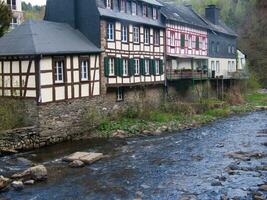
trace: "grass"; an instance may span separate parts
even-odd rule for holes
[[[250,94],[245,97],[247,103],[248,103],[255,106],[267,106],[267,94],[255,93],[251,94]]]

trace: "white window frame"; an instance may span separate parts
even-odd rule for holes
[[[143,4],[142,8],[142,12],[144,17],[148,17],[148,6],[144,4]]]
[[[159,75],[160,73],[160,61],[159,60],[155,60],[155,65],[156,75]]]
[[[216,71],[215,65],[215,61],[211,61],[211,69],[212,71]]]
[[[114,76],[115,74],[115,59],[113,58],[109,58],[109,63],[108,61],[109,67],[108,65],[109,69],[109,74],[110,76]]]
[[[64,61],[62,60],[58,60],[60,61],[55,61],[55,83],[63,83],[64,81]],[[60,70],[61,68],[61,73],[59,72]]]
[[[111,9],[112,9],[112,0],[106,0],[106,8]]]
[[[137,3],[133,1],[131,4],[131,9],[132,15],[137,15]]]
[[[193,39],[192,41],[192,35],[189,35],[188,38],[188,48],[191,49],[192,49],[192,43]]]
[[[81,67],[80,65],[81,69],[81,80],[84,81],[88,81],[89,79],[89,64],[88,60],[82,60],[81,63]]]
[[[126,12],[126,0],[120,0],[120,12]]]
[[[158,18],[158,10],[155,8],[153,8],[152,11],[152,16],[154,20],[157,20]]]
[[[123,69],[123,76],[128,76],[129,74],[129,63],[127,59],[123,59],[122,63]]]
[[[144,61],[145,69],[145,75],[149,75],[150,73],[150,63],[149,59],[145,59]]]
[[[170,45],[174,47],[175,45],[175,32],[171,31],[170,34]]]
[[[235,54],[235,48],[236,47],[232,46],[232,54]]]
[[[231,47],[232,46],[228,45],[228,53],[231,54]]]
[[[206,50],[206,40],[204,36],[202,39],[202,49],[205,50]]]
[[[236,62],[232,61],[232,71],[235,72],[236,70],[235,63]]]
[[[216,72],[219,73],[220,73],[220,62],[218,61],[216,61]]]
[[[154,39],[154,45],[160,45],[160,31],[158,30],[154,30],[154,35],[153,33]]]
[[[228,72],[231,72],[232,70],[232,62],[230,61],[228,61]]]
[[[144,28],[144,44],[147,44],[147,46],[150,42],[150,29],[148,28]]]
[[[134,59],[135,75],[140,75],[140,59]]]
[[[114,41],[114,36],[115,38],[114,31],[114,23],[110,23],[110,21],[107,25],[107,40],[110,41]]]
[[[121,32],[121,38],[122,42],[128,42],[128,26],[127,25],[123,25],[122,23]]]
[[[140,28],[137,26],[133,26],[133,42],[135,43],[139,43],[140,41]]]

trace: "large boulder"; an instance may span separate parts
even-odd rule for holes
[[[37,165],[37,166],[32,167],[28,169],[21,173],[13,175],[12,178],[17,179],[29,180],[32,179],[36,181],[40,181],[48,179],[47,178],[47,168],[46,170],[45,166],[41,165]]]
[[[73,154],[71,154],[71,155],[64,158],[63,160],[67,162],[72,162],[77,160],[81,161],[86,164],[90,164],[97,161],[98,160],[102,159],[103,158],[103,154],[101,153],[95,153],[81,152],[77,152]]]
[[[24,186],[22,181],[13,181],[11,184],[12,187],[16,190],[21,190],[25,187]]]
[[[69,167],[74,168],[80,168],[84,167],[84,162],[83,162],[79,160],[76,160],[72,162],[69,164]]]
[[[0,176],[0,191],[6,189],[9,184],[10,180],[9,179],[2,176]]]

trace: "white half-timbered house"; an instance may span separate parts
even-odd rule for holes
[[[24,23],[12,31],[8,33],[0,39],[0,97],[7,97],[34,98],[40,104],[65,100],[75,99],[100,95],[100,64],[99,60],[100,54],[100,50],[78,31],[66,24],[43,21],[29,21]]]

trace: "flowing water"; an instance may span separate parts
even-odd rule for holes
[[[0,199],[37,200],[50,200],[93,199],[97,200],[108,199],[153,199],[166,199],[175,200],[184,198],[206,200],[219,200],[224,193],[230,198],[237,197],[241,199],[252,199],[252,191],[257,191],[259,185],[267,182],[267,172],[254,170],[238,171],[230,176],[224,169],[231,164],[235,163],[240,167],[254,167],[267,165],[267,157],[259,159],[253,158],[249,161],[238,161],[223,155],[226,153],[240,151],[248,152],[252,151],[267,152],[267,147],[261,143],[267,142],[267,137],[257,137],[257,133],[267,129],[267,112],[256,112],[240,116],[236,116],[226,119],[222,119],[200,128],[154,137],[133,138],[125,140],[101,141],[86,141],[62,144],[12,156],[0,158],[0,173],[8,176],[25,169],[32,163],[42,163],[47,167],[49,175],[48,181],[25,187],[22,191],[18,192],[11,189],[7,192],[0,194]],[[80,169],[69,168],[66,163],[62,162],[60,158],[76,151],[91,151],[102,152],[110,157]],[[226,178],[218,184],[218,176]]]

